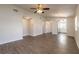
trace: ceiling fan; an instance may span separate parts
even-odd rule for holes
[[[38,4],[37,3],[36,8],[31,8],[29,9],[34,9],[36,11],[33,13],[40,13],[38,14],[43,13],[44,13],[44,10],[49,10],[51,8],[44,8],[42,4]]]

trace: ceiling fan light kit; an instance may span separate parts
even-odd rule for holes
[[[43,11],[41,10],[37,10],[37,13],[41,14]]]

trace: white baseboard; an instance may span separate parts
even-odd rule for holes
[[[0,45],[5,44],[16,41],[24,39],[23,38],[22,36],[21,38],[13,40],[8,41],[0,42]]]
[[[38,34],[34,34],[30,36],[36,36],[44,34],[42,33]]]

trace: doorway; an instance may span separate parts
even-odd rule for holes
[[[30,17],[23,17],[22,24],[23,22],[23,36],[32,35],[33,23],[32,18]]]
[[[51,33],[52,31],[52,25],[51,21],[44,21],[43,24],[43,33]]]
[[[67,19],[62,19],[58,21],[58,33],[67,33]]]

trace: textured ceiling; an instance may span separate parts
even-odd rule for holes
[[[49,7],[51,9],[47,11],[46,10],[44,14],[40,14],[43,16],[54,17],[73,17],[75,14],[76,6],[78,5],[72,4],[44,4],[43,7]],[[20,5],[16,5],[18,6],[32,12],[36,11],[29,8],[36,7],[36,5],[34,4],[18,4]]]

